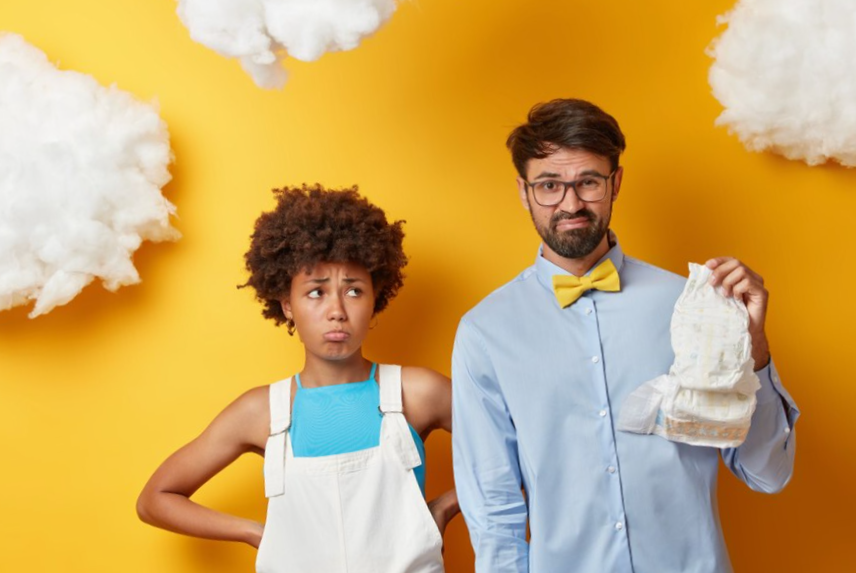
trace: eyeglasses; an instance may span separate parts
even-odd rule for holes
[[[525,181],[533,190],[533,196],[537,204],[541,206],[554,206],[560,204],[565,198],[568,188],[572,188],[581,202],[597,202],[602,200],[606,195],[609,179],[616,173],[617,167],[608,175],[590,174],[569,182],[549,179],[532,182]]]

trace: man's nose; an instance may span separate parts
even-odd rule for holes
[[[581,201],[577,195],[575,189],[569,185],[566,189],[565,195],[561,202],[557,205],[557,209],[565,211],[569,213],[575,213],[585,207],[585,202]]]

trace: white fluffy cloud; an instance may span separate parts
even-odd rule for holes
[[[739,0],[732,10],[719,19],[729,26],[711,46],[710,55],[715,58],[709,76],[714,95],[725,108],[715,123],[729,127],[751,151],[768,150],[815,165],[831,159],[848,166],[856,166],[856,9],[852,0]]]
[[[395,0],[178,0],[178,15],[190,32],[193,39],[225,56],[238,58],[258,86],[268,89],[282,87],[288,76],[281,63],[286,54],[303,61],[312,61],[321,57],[325,52],[350,50],[357,47],[363,38],[375,32],[392,14],[397,6]]]
[[[109,291],[141,281],[131,257],[143,240],[158,241],[178,239],[179,233],[169,225],[175,209],[161,194],[161,189],[171,178],[167,168],[172,158],[167,128],[152,105],[143,103],[114,87],[104,88],[91,77],[77,72],[57,70],[40,51],[15,34],[0,34],[0,311],[35,300],[32,318],[70,301],[97,276]]]

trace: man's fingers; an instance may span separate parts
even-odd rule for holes
[[[713,269],[712,270],[710,284],[714,286],[721,284],[727,276],[740,266],[740,261],[730,257],[718,257],[708,261],[708,267]],[[715,261],[715,267],[710,267],[709,264]]]

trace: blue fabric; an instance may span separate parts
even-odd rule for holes
[[[311,388],[303,388],[298,373],[296,377],[297,389],[294,400],[290,438],[295,457],[316,457],[353,452],[374,447],[379,444],[382,415],[379,409],[379,387],[374,378],[376,365],[373,364],[369,379],[361,382]],[[414,473],[424,497],[425,491],[425,453],[423,441],[413,428],[408,424],[423,464],[414,468]]]
[[[732,571],[718,517],[716,487],[720,450],[675,443],[657,436],[617,432],[613,426],[626,396],[641,384],[668,371],[674,359],[670,341],[670,321],[674,305],[685,283],[683,278],[626,256],[617,244],[603,257],[612,259],[621,277],[621,292],[589,291],[568,308],[560,309],[552,290],[552,274],[568,274],[539,255],[534,265],[486,298],[460,320],[453,353],[453,460],[457,491],[476,555],[476,572],[649,573],[720,573]],[[748,438],[741,447],[721,451],[726,466],[753,489],[770,493],[781,489],[791,477],[795,447],[794,423],[799,413],[771,364],[757,372],[762,385]],[[527,519],[531,535],[527,543]]]

